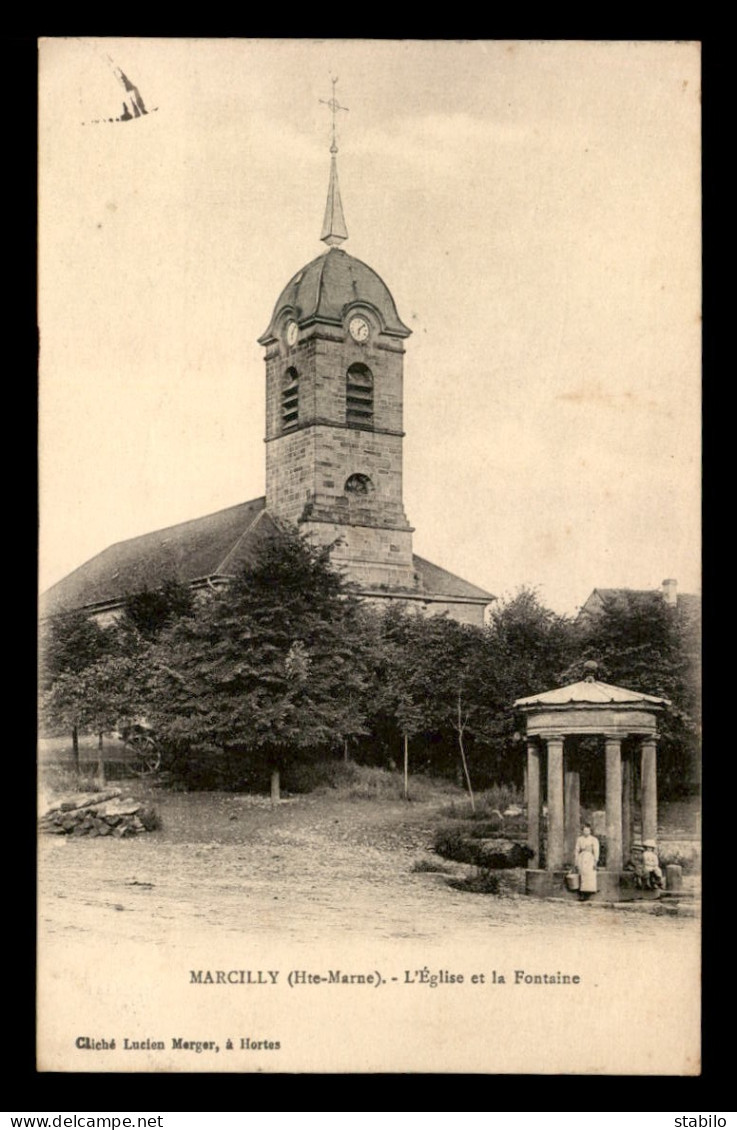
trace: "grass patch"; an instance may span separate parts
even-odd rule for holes
[[[495,785],[475,795],[475,811],[472,810],[470,799],[466,796],[452,800],[449,804],[442,809],[442,814],[459,819],[479,821],[489,821],[493,812],[503,814],[505,810],[513,806],[524,809],[524,799],[522,793],[515,786],[507,785]]]
[[[433,836],[433,850],[443,857],[457,862],[474,864],[478,862],[480,845],[470,841],[462,824],[440,826]]]
[[[146,831],[153,831],[160,830],[162,826],[161,819],[157,809],[152,806],[146,806],[140,810],[137,814]]]
[[[477,868],[469,875],[463,878],[453,879],[448,880],[448,885],[454,889],[467,893],[478,894],[490,894],[498,896],[503,893],[501,880],[500,876],[491,871],[481,868]]]
[[[299,795],[315,792],[322,793],[344,788],[352,781],[351,762],[321,760],[313,762],[297,762],[286,766],[282,774],[282,788],[287,793]]]
[[[491,821],[481,818],[472,821],[468,821],[464,826],[464,831],[466,835],[472,838],[482,839],[507,838],[507,834],[497,821]]]
[[[425,859],[420,859],[414,861],[410,869],[411,873],[429,873],[452,874],[453,870],[449,865],[442,862]]]
[[[531,849],[514,837],[495,834],[491,836],[474,835],[472,830],[474,826],[469,822],[459,822],[440,826],[435,833],[433,841],[433,850],[443,857],[458,862],[472,864],[483,868],[508,869],[527,867]]]
[[[56,765],[43,767],[40,777],[40,783],[43,789],[50,794],[97,793],[109,788],[109,784],[102,784],[97,776],[83,773],[78,774],[72,769]]]
[[[392,771],[376,767],[353,765],[354,774],[347,793],[349,799],[368,800],[394,800],[401,799],[403,795],[403,777],[398,771]]]
[[[402,779],[399,773],[376,767],[360,765],[351,761],[319,761],[309,764],[294,765],[285,771],[283,781],[285,791],[298,794],[305,793],[323,794],[337,792],[341,799],[394,800],[401,795]]]
[[[339,799],[378,801],[394,801],[404,799],[404,779],[402,771],[374,766],[364,765],[351,761],[322,761],[311,763],[296,764],[285,769],[283,776],[284,791],[295,794],[312,793],[318,794],[337,793]],[[411,802],[426,803],[461,793],[457,786],[447,781],[416,774],[409,777],[408,798]]]
[[[659,860],[662,869],[669,864],[676,864],[682,867],[684,874],[700,871],[701,853],[699,844],[685,841],[668,843],[661,845],[658,851]]]

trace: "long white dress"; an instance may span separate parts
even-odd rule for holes
[[[580,891],[586,893],[596,892],[597,886],[596,868],[599,858],[599,841],[594,835],[583,835],[577,838],[575,849],[575,866],[581,877],[580,882]]]

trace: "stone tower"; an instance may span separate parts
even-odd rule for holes
[[[412,553],[412,529],[404,512],[402,478],[404,342],[411,332],[401,321],[389,289],[375,271],[337,246],[348,238],[338,186],[335,143],[333,139],[329,187],[322,238],[330,249],[296,273],[278,297],[268,329],[258,340],[265,348],[266,376],[266,510],[273,515],[297,524],[322,544],[341,539],[332,557],[349,579],[365,589],[414,591],[417,585]]]

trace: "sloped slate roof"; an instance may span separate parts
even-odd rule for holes
[[[68,611],[121,601],[127,594],[155,588],[171,578],[187,585],[202,579],[232,575],[240,565],[252,562],[260,545],[279,528],[266,509],[263,497],[206,516],[114,544],[75,570],[45,592],[41,598],[41,616],[45,617]],[[494,599],[492,595],[418,556],[413,556],[414,566],[419,577],[422,594],[487,603]]]
[[[373,307],[378,312],[384,332],[406,338],[412,332],[401,321],[393,298],[387,286],[376,272],[366,264],[336,246],[301,269],[288,283],[276,303],[270,324],[259,340],[262,345],[272,339],[277,332],[280,313],[286,310],[300,324],[315,318],[337,324],[342,322],[347,307],[354,303],[363,302]]]
[[[649,590],[639,590],[623,588],[606,588],[596,587],[581,608],[580,612],[587,612],[587,607],[594,597],[599,597],[603,604],[612,604],[620,608],[625,608],[634,601],[642,601],[663,602],[663,593],[661,589]],[[700,611],[701,601],[698,595],[687,593],[676,593],[676,607],[687,611],[696,612]]]
[[[602,705],[612,703],[634,705],[640,703],[663,705],[669,703],[666,699],[593,680],[584,680],[566,686],[516,700],[514,707],[567,705],[573,703]]]
[[[185,583],[230,572],[239,564],[250,560],[262,536],[268,536],[275,528],[273,522],[265,512],[265,498],[259,498],[206,516],[114,544],[75,570],[44,593],[41,599],[41,615],[46,616],[73,609],[121,599],[127,594],[155,588],[170,578]],[[259,532],[256,524],[264,526]]]
[[[632,597],[637,598],[653,598],[662,599],[662,592],[659,590],[638,590],[623,588],[597,588],[593,591],[606,601],[614,601],[627,600]]]
[[[420,579],[420,584],[425,592],[438,596],[447,596],[451,598],[465,598],[471,600],[490,602],[495,599],[493,595],[417,555],[413,555],[414,568]]]

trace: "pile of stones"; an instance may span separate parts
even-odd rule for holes
[[[49,834],[98,837],[103,836],[126,837],[153,830],[160,825],[155,808],[131,797],[122,797],[121,789],[111,789],[103,792],[81,794],[58,798],[39,819],[39,830]]]

